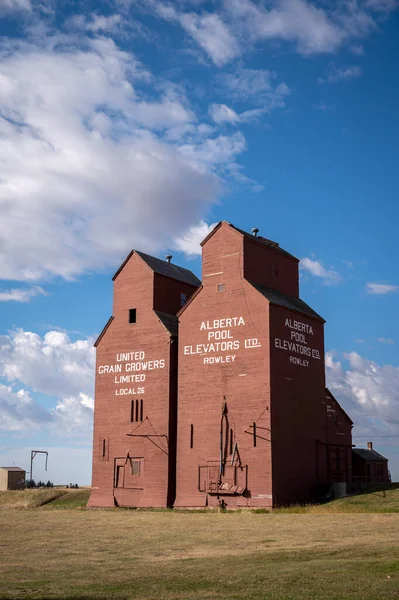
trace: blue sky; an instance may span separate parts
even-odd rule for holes
[[[249,231],[253,226],[301,259],[301,297],[326,318],[327,381],[330,387],[355,422],[355,443],[363,447],[368,439],[389,459],[393,477],[399,480],[399,326],[396,318],[399,288],[397,226],[398,210],[399,70],[399,8],[396,0],[349,0],[312,2],[305,0],[147,1],[62,2],[27,0],[0,0],[0,284],[0,463],[28,467],[31,448],[49,450],[49,471],[45,474],[38,457],[34,477],[84,484],[90,481],[94,359],[93,341],[111,314],[112,274],[133,246],[161,257],[171,251],[175,261],[200,275],[199,243],[213,224],[223,219]]]

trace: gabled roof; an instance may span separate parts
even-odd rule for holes
[[[270,288],[268,288],[248,280],[249,283],[266,298],[271,303],[278,306],[299,312],[324,323],[326,321],[301,299],[296,297],[287,295],[277,290]]]
[[[164,260],[152,256],[137,250],[132,250],[126,258],[125,260],[116,272],[112,279],[114,281],[134,253],[135,253],[156,273],[187,284],[197,287],[200,285],[200,280],[189,270]]]
[[[352,448],[352,451],[363,459],[367,461],[372,461],[372,462],[376,461],[380,462],[383,461],[387,461],[389,460],[374,450],[365,449],[359,448]]]
[[[2,469],[6,471],[13,472],[25,472],[25,470],[21,468],[17,467],[0,467]]]
[[[253,242],[267,247],[295,261],[296,262],[300,262],[297,258],[282,248],[280,247],[278,243],[271,240],[258,235],[256,236],[251,233],[245,231],[236,227],[230,223],[226,221],[220,221],[215,227],[201,243],[202,247],[224,223],[245,237],[249,239]]]
[[[353,422],[349,416],[335,397],[330,390],[326,387],[325,389],[326,397],[328,396],[336,403],[338,407],[344,415],[350,422],[353,426]]]
[[[155,310],[154,312],[171,335],[176,337],[178,334],[178,318],[174,315]]]

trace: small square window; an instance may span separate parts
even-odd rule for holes
[[[132,460],[131,463],[132,471],[132,475],[135,476],[140,476],[141,461],[137,460]]]
[[[225,292],[226,287],[225,284],[221,283],[217,285],[217,290],[220,294],[220,292]]]
[[[180,296],[180,306],[183,307],[187,300],[187,294],[183,293],[181,293]]]
[[[129,310],[129,323],[136,323],[136,309],[134,308],[130,309]]]

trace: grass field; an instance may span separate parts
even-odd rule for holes
[[[164,512],[122,510],[81,510],[88,492],[84,490],[73,490],[39,509],[15,510],[0,510],[0,599],[52,599],[75,600],[108,598],[150,600],[372,600],[399,598],[399,515],[379,513],[359,514],[287,514]],[[394,504],[396,490],[389,490],[385,496],[376,496],[373,502]],[[368,503],[364,494],[363,505]]]

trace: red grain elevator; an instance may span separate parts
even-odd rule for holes
[[[226,222],[220,222],[202,243],[203,255],[202,284],[192,272],[171,263],[171,256],[165,261],[133,250],[115,274],[113,314],[97,340],[92,491],[88,506],[165,507],[190,507],[265,508],[317,500],[329,493],[334,486],[342,490],[352,477],[352,422],[325,385],[324,344],[324,319],[299,298],[298,259],[254,230],[252,235]]]
[[[97,340],[93,454],[92,490],[88,506],[165,507],[173,505],[175,493],[177,391],[177,344],[178,324],[176,314],[201,283],[191,271],[172,264],[169,257],[164,261],[137,251],[132,251],[113,277],[114,285],[113,314]]]
[[[252,235],[221,221],[202,243],[203,255],[202,285],[179,312],[179,358],[176,498],[175,507],[224,506],[228,508],[249,507],[269,507],[318,499],[321,491],[330,481],[325,398],[324,319],[299,298],[298,260],[274,242],[259,236],[256,228]],[[350,426],[348,422],[345,431],[350,433],[344,442],[346,455],[351,445]]]

